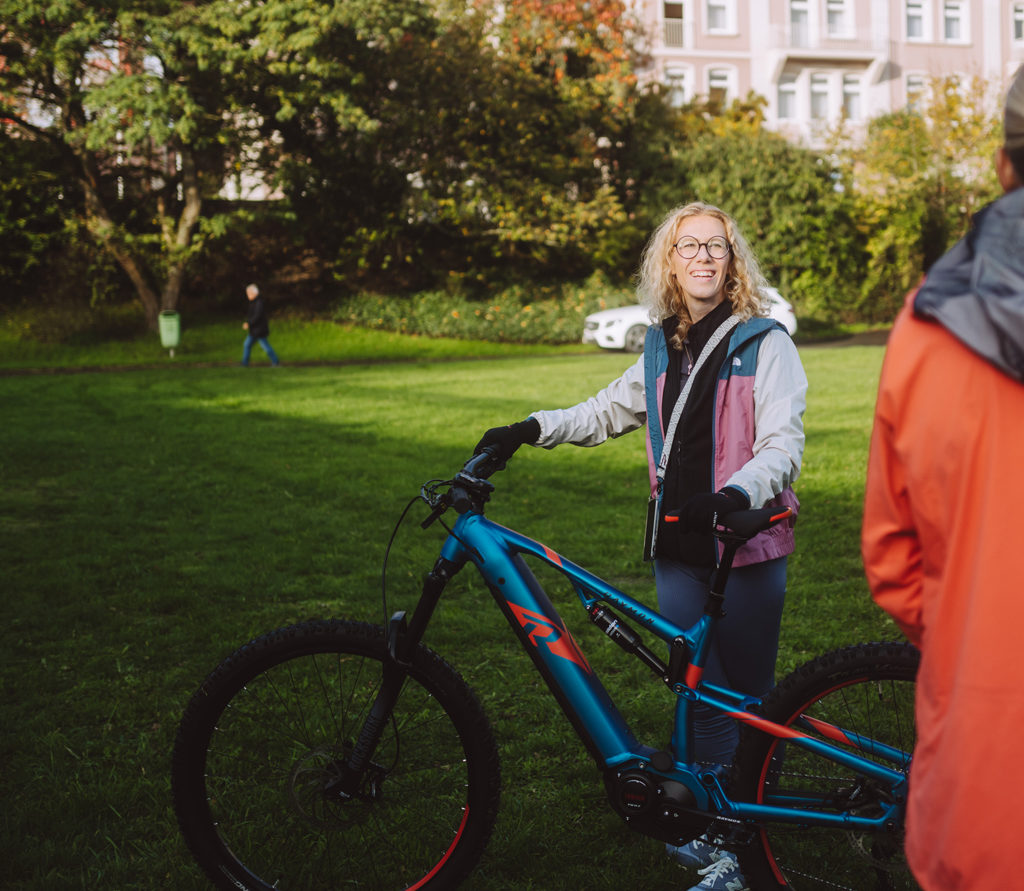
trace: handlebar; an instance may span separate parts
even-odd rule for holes
[[[456,478],[462,475],[466,475],[479,480],[485,480],[499,469],[497,457],[498,451],[497,446],[487,446],[468,460]]]
[[[470,458],[452,480],[442,481],[433,481],[421,488],[421,496],[433,509],[428,517],[420,525],[425,529],[438,519],[449,507],[454,508],[460,515],[474,509],[481,510],[495,488],[486,479],[505,465],[498,457],[498,449],[494,446],[488,446]],[[438,494],[438,490],[443,486],[450,486],[446,492]]]
[[[792,516],[791,508],[765,507],[756,509],[739,510],[717,517],[715,526],[711,532],[722,541],[746,542],[761,532]],[[679,514],[669,513],[664,518],[667,523],[679,522]]]
[[[495,487],[486,480],[506,464],[499,458],[497,446],[487,446],[468,460],[452,480],[432,481],[421,488],[421,497],[433,508],[430,514],[420,525],[426,529],[450,507],[463,514],[473,509],[481,511]],[[761,532],[792,516],[790,508],[765,507],[763,508],[734,511],[717,518],[713,534],[722,541],[745,542]],[[665,515],[665,522],[678,522],[679,516],[670,513]],[[444,485],[449,487],[445,493],[438,492]]]

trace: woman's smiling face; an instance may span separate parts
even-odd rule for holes
[[[720,304],[726,297],[725,286],[732,252],[728,249],[720,260],[710,256],[707,245],[712,239],[724,241],[728,245],[728,237],[724,223],[716,217],[701,215],[683,218],[675,234],[675,244],[679,245],[681,241],[692,239],[701,244],[695,256],[685,260],[674,247],[671,256],[671,270],[682,291],[692,322],[696,322]]]

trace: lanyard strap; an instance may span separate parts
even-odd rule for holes
[[[693,383],[697,373],[713,351],[725,337],[739,322],[739,317],[733,314],[721,323],[706,343],[697,361],[691,370],[684,386],[675,404],[666,432],[664,444],[657,468],[657,480],[659,491],[664,480],[672,444],[678,423]]]

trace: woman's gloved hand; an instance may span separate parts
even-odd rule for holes
[[[739,489],[729,486],[715,493],[701,493],[691,496],[678,511],[672,512],[677,516],[680,527],[683,531],[696,532],[710,532],[718,518],[735,511],[748,509],[750,505],[749,498]]]
[[[487,430],[474,449],[474,454],[478,454],[488,447],[497,447],[496,459],[500,462],[497,469],[502,469],[507,461],[511,458],[521,445],[535,443],[540,435],[540,425],[538,421],[531,417],[523,421],[502,427],[498,427]]]

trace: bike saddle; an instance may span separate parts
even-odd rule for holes
[[[789,507],[781,508],[777,506],[754,509],[735,511],[720,517],[714,530],[715,536],[721,539],[732,539],[746,541],[763,531],[792,516],[793,512]]]

